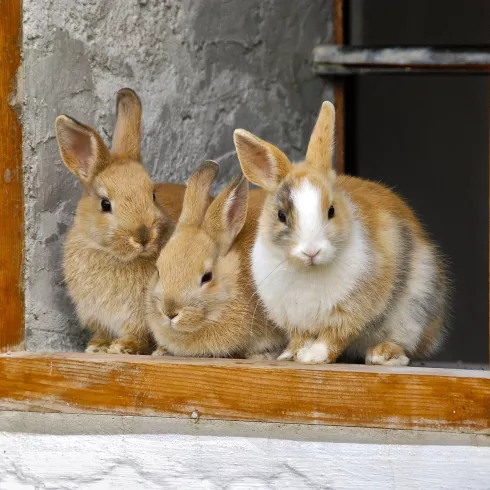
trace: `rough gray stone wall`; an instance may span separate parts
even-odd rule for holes
[[[80,188],[60,160],[54,133],[54,120],[58,114],[65,113],[94,126],[109,143],[113,128],[115,92],[128,85],[140,94],[144,107],[144,162],[155,180],[182,181],[206,158],[213,158],[221,164],[220,184],[226,181],[238,170],[231,133],[235,127],[244,127],[279,145],[294,159],[303,155],[315,117],[323,98],[332,98],[332,93],[325,81],[311,74],[310,62],[313,45],[332,39],[332,0],[127,0],[119,2],[112,0],[24,0],[24,99],[23,114],[26,203],[26,239],[25,270],[27,349],[32,350],[80,350],[85,340],[64,287],[61,270],[61,258],[65,235],[71,223]]]

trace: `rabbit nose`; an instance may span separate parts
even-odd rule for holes
[[[144,247],[149,243],[150,239],[150,229],[145,225],[141,225],[136,231],[135,238],[134,238],[136,242],[140,244]]]
[[[170,321],[174,320],[179,314],[180,313],[179,308],[174,299],[168,299],[164,302],[163,309],[164,315],[168,317]]]
[[[318,255],[320,251],[320,249],[315,249],[317,250],[311,249],[304,249],[306,250],[302,250],[302,252],[303,254],[311,259],[312,259]]]

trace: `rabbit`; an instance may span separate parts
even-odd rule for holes
[[[229,184],[214,200],[209,198],[209,191],[218,171],[218,165],[211,161],[205,161],[188,180],[181,217],[173,235],[161,252],[157,262],[158,272],[154,274],[147,292],[147,320],[158,345],[155,355],[170,355],[196,357],[225,357],[263,359],[274,359],[286,345],[285,335],[266,319],[251,282],[249,250],[253,244],[257,221],[265,194],[259,190],[253,191],[249,199],[248,183],[242,174]]]
[[[58,116],[55,124],[58,144],[62,159],[67,167],[82,183],[83,193],[77,208],[74,222],[68,234],[64,251],[63,270],[66,284],[81,324],[93,333],[85,352],[128,353],[152,353],[152,337],[145,320],[145,292],[148,282],[156,269],[155,263],[161,248],[173,232],[182,204],[186,186],[174,184],[153,185],[140,160],[142,107],[138,96],[130,89],[121,89],[117,94],[116,104],[117,108],[116,123],[110,152],[98,133],[93,129],[65,115]],[[168,211],[159,202],[173,203]]]
[[[335,110],[331,102],[324,102],[310,139],[305,161],[293,165],[281,150],[242,129],[234,130],[234,141],[243,172],[249,180],[267,192],[252,253],[252,274],[259,295],[270,318],[289,335],[290,342],[278,360],[295,360],[305,363],[333,363],[343,354],[349,360],[363,359],[366,364],[401,366],[408,365],[411,359],[426,357],[436,352],[443,339],[447,319],[449,283],[444,259],[408,205],[392,191],[377,183],[345,175],[337,176],[332,167]]]

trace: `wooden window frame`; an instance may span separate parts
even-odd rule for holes
[[[490,433],[490,372],[416,368],[393,368],[336,364],[311,366],[287,362],[252,362],[244,360],[157,358],[147,356],[95,355],[67,353],[56,354],[13,352],[22,348],[24,337],[24,302],[22,286],[23,228],[22,130],[15,112],[9,103],[20,64],[21,0],[7,0],[3,3],[4,13],[0,20],[0,226],[2,237],[0,244],[0,349],[5,353],[0,356],[0,410],[36,411],[70,413],[103,413],[125,415],[144,415],[210,419],[339,425],[348,426]],[[339,118],[337,168],[343,170],[343,92],[341,82],[335,90]],[[342,0],[336,0],[337,26],[342,12]],[[342,43],[341,26],[334,35],[338,44]]]
[[[344,75],[359,75],[373,73],[447,73],[485,74],[490,79],[490,54],[488,49],[477,49],[468,47],[436,48],[431,47],[403,48],[397,47],[369,48],[345,46],[344,22],[345,8],[344,0],[334,0],[334,45],[319,45],[314,49],[313,58],[313,69],[316,74],[330,76],[339,75],[330,80],[334,83],[335,104],[337,116],[336,133],[336,169],[341,174],[345,169],[345,91],[346,87]],[[489,296],[487,312],[488,316],[488,353],[490,365],[490,239],[488,249],[488,266]],[[489,171],[490,169],[490,106],[488,112],[488,128],[489,136],[488,145]],[[489,217],[488,236],[490,237],[490,170],[489,172],[488,192],[489,198],[488,205]]]

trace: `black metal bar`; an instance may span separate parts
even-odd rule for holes
[[[490,73],[490,50],[461,48],[445,49],[427,47],[413,48],[402,48],[398,47],[378,49],[335,45],[322,45],[315,48],[313,54],[313,69],[315,73],[327,75],[355,75],[373,73],[412,73],[429,72],[458,73],[462,72],[481,73]]]

